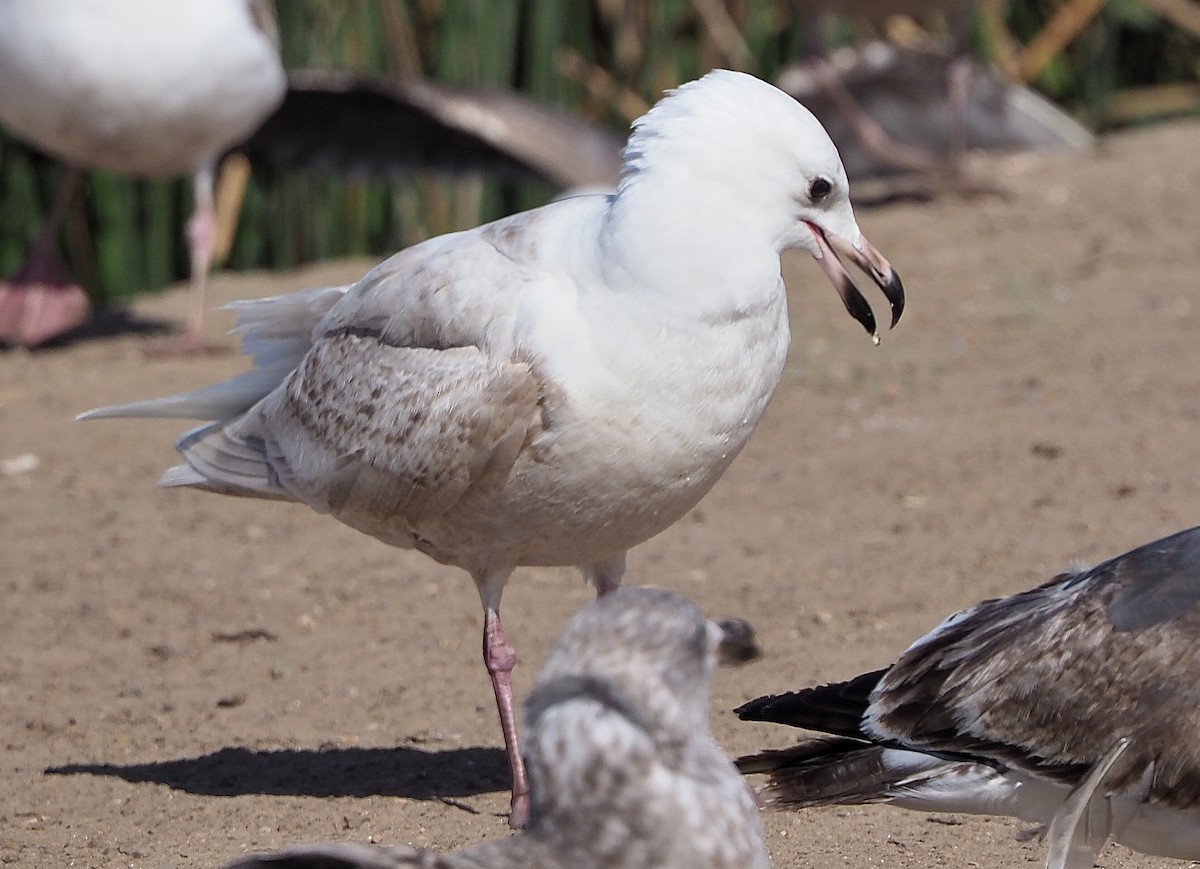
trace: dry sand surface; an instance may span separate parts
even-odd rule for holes
[[[749,446],[712,493],[684,521],[632,552],[627,582],[662,586],[693,596],[711,614],[743,616],[758,627],[766,659],[718,677],[713,705],[714,731],[732,755],[792,741],[785,729],[740,723],[728,710],[752,696],[848,676],[882,665],[954,608],[1041,582],[1075,559],[1095,562],[1200,520],[1200,302],[1199,298],[1200,124],[1184,123],[1112,137],[1093,158],[991,158],[974,164],[1009,195],[860,210],[860,223],[906,280],[910,310],[875,349],[807,257],[787,261],[795,337],[783,385]],[[180,423],[135,421],[75,423],[73,414],[92,406],[182,390],[234,373],[246,364],[235,355],[189,360],[146,360],[143,336],[126,332],[47,351],[0,355],[0,863],[22,866],[212,867],[246,850],[331,838],[453,847],[506,833],[506,771],[492,699],[479,658],[480,603],[467,576],[415,554],[396,551],[300,507],[154,489]],[[1016,840],[1022,825],[1010,820],[915,814],[879,807],[766,815],[770,844],[778,867],[1040,866],[1041,845]],[[571,570],[520,570],[505,597],[506,626],[522,657],[516,686],[523,697],[564,620],[591,596]],[[295,274],[221,275],[214,280],[215,302],[353,280],[368,263],[337,263]],[[182,319],[183,295],[175,291],[135,306],[140,318]],[[1100,858],[1105,867],[1177,866],[1110,846]]]

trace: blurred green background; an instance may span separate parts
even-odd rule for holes
[[[513,88],[620,129],[664,90],[718,65],[744,68],[768,79],[801,55],[805,37],[788,0],[318,0],[289,0],[278,4],[283,58],[288,67],[356,69],[392,75],[425,75],[445,82]],[[545,187],[505,188],[484,181],[415,176],[400,182],[351,181],[255,166],[227,268],[286,268],[324,257],[389,253],[430,235],[475,224],[544,201],[555,192]],[[188,263],[181,227],[191,208],[191,180],[133,181],[92,171],[66,222],[63,237],[69,267],[99,299],[109,301],[186,279]],[[1197,40],[1130,0],[1108,0],[1100,14],[1032,83],[1094,130],[1107,128],[1112,95],[1131,88],[1197,80]],[[0,133],[0,275],[15,269],[50,203],[60,166]],[[1010,0],[1001,11],[1008,29],[1019,42],[1028,43],[1061,4],[1058,0]],[[722,37],[712,26],[713,7],[740,29],[744,46]],[[989,27],[976,28],[976,46],[981,54],[991,54]]]

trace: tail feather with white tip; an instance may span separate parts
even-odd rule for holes
[[[234,332],[241,335],[241,349],[255,363],[252,369],[223,382],[176,395],[95,409],[80,415],[79,419],[132,417],[203,419],[206,423],[185,433],[174,444],[188,463],[170,468],[159,481],[161,487],[191,487],[223,494],[272,499],[295,500],[273,471],[263,439],[245,434],[237,420],[289,377],[311,347],[318,324],[349,288],[348,286],[314,288],[287,295],[233,303],[230,307],[240,311]]]
[[[252,369],[220,383],[175,395],[94,409],[79,415],[80,420],[127,417],[176,418],[218,421],[230,421],[245,412],[284,380],[312,345],[313,332],[327,312],[348,290],[349,286],[315,288],[280,296],[237,302],[227,306],[240,312],[233,332],[241,335],[241,349],[255,363]]]

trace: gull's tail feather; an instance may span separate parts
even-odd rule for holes
[[[820,737],[791,748],[767,751],[739,758],[735,764],[743,774],[769,774],[769,781],[762,791],[767,805],[784,805],[801,808],[829,805],[864,804],[890,800],[898,775],[885,761],[884,748],[856,740],[837,737]]]
[[[175,395],[98,408],[80,414],[76,419],[83,420],[130,417],[165,418],[223,421],[232,419],[243,413],[283,381],[298,362],[298,357],[295,361],[281,360],[267,367],[257,367],[220,383]]]
[[[170,468],[159,480],[159,487],[190,487],[230,495],[270,499],[295,500],[281,484],[268,459],[266,443],[260,438],[240,436],[238,424],[227,425],[218,421],[195,428],[183,435],[176,443],[176,448],[188,463]]]
[[[342,298],[352,285],[313,288],[277,296],[231,302],[225,308],[240,311],[232,333],[241,335],[241,350],[251,356],[256,367],[270,367],[289,360],[293,367],[311,346],[314,330],[331,308]]]
[[[349,286],[315,288],[281,296],[232,303],[229,307],[240,311],[233,333],[241,334],[241,350],[252,358],[255,367],[226,381],[176,395],[99,408],[80,414],[79,419],[131,417],[177,418],[220,421],[230,421],[245,412],[286,378],[311,346],[314,330],[328,311],[344,294]]]
[[[177,465],[168,469],[159,480],[157,485],[162,488],[181,487],[203,487],[208,481],[188,465]]]
[[[230,307],[240,311],[234,332],[241,334],[241,348],[253,361],[255,367],[224,382],[172,396],[100,408],[80,415],[80,419],[127,417],[159,417],[197,419],[208,422],[182,435],[175,445],[188,464],[170,468],[158,482],[162,487],[190,487],[224,494],[273,499],[294,500],[272,468],[267,445],[261,438],[244,434],[245,428],[238,420],[287,378],[311,347],[318,324],[350,287],[345,286],[315,288],[281,296],[233,303]]]
[[[867,712],[872,693],[887,670],[880,669],[841,683],[834,683],[776,695],[763,696],[747,702],[734,711],[741,720],[771,722],[859,740],[867,739],[862,723]]]
[[[769,751],[737,759],[737,767],[745,774],[765,774],[770,777],[760,793],[765,805],[803,808],[820,806],[886,803],[920,811],[983,814],[1011,814],[1031,821],[1041,817],[1046,805],[1056,805],[1063,795],[1052,787],[1046,791],[1030,785],[1028,805],[1020,804],[1021,787],[1001,772],[985,764],[944,759],[920,752],[898,749],[842,737],[816,737],[791,748]]]

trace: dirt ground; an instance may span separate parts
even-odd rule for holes
[[[784,383],[745,453],[693,514],[631,554],[628,580],[690,594],[711,614],[744,616],[757,627],[768,654],[761,662],[718,677],[713,706],[714,731],[731,754],[787,744],[795,735],[779,727],[741,724],[728,710],[750,697],[852,675],[884,664],[952,609],[1039,583],[1074,560],[1096,561],[1195,523],[1200,515],[1200,368],[1197,222],[1200,216],[1200,123],[1181,123],[1113,137],[1091,158],[989,158],[973,164],[1008,196],[860,209],[859,222],[905,278],[910,307],[901,325],[874,349],[811,261],[787,261],[795,337]],[[188,389],[242,369],[238,356],[146,361],[143,335],[126,331],[35,354],[8,352],[0,363],[0,863],[21,866],[212,867],[247,850],[332,838],[452,847],[506,834],[506,765],[479,651],[480,603],[466,575],[376,542],[300,507],[154,489],[180,423],[135,421],[76,424],[74,414],[92,406]],[[766,815],[770,846],[778,867],[1034,866],[1043,858],[1038,842],[1019,842],[1014,820],[919,815],[881,807]],[[561,624],[591,596],[571,570],[518,572],[505,597],[506,625],[519,650],[518,693],[523,697]],[[359,261],[290,274],[219,275],[213,303],[354,279],[369,265]],[[181,320],[183,297],[177,291],[137,305],[138,319]],[[1110,846],[1100,858],[1104,867],[1177,866]],[[231,322],[224,314],[211,322],[214,337]]]

